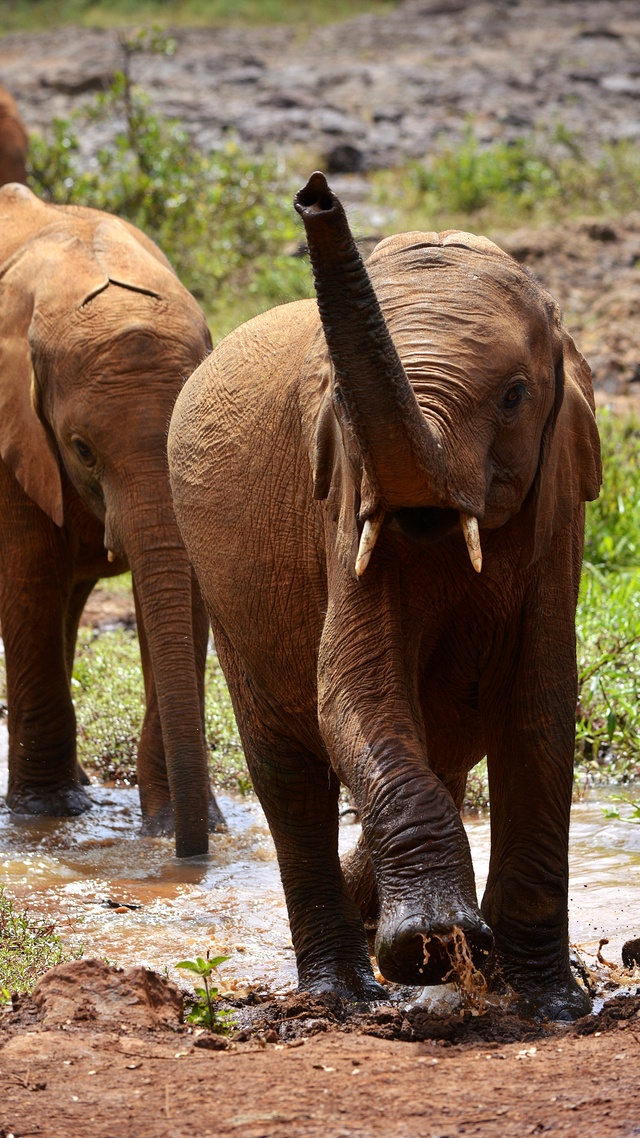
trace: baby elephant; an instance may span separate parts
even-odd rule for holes
[[[500,971],[538,1015],[567,1020],[585,1013],[589,1001],[569,973],[567,921],[568,838],[576,696],[574,619],[583,539],[584,502],[599,494],[600,460],[589,368],[563,327],[557,306],[521,267],[487,239],[456,231],[400,234],[381,241],[364,267],[340,202],[316,172],[294,202],[306,228],[318,299],[278,307],[239,328],[196,370],[177,399],[168,439],[175,512],[204,593],[252,775],[276,843],[302,988],[373,999],[384,995],[371,970],[361,912],[378,914],[376,953],[381,971],[389,980],[416,985],[442,982],[450,972],[461,929],[476,963]],[[479,909],[469,847],[459,813],[468,771],[486,754],[489,766],[493,847],[486,893]],[[344,876],[337,852],[339,782],[348,785],[362,819],[363,839]]]
[[[145,829],[151,833],[169,832],[175,824],[177,854],[182,857],[207,851],[209,825],[222,820],[209,789],[201,703],[209,622],[173,514],[166,458],[166,432],[174,401],[184,380],[211,347],[208,330],[198,305],[176,277],[160,250],[136,228],[97,210],[44,204],[25,187],[11,184],[0,190],[0,616],[6,656],[9,726],[9,807],[18,814],[75,815],[90,807],[76,760],[75,719],[69,684],[78,624],[86,600],[97,579],[132,568],[148,709],[138,749],[138,776]]]

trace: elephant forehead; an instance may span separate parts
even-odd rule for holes
[[[487,237],[459,230],[447,230],[440,232],[411,231],[393,235],[380,241],[372,252],[367,262],[367,268],[370,269],[377,261],[381,261],[407,250],[412,249],[441,248],[455,246],[498,257],[509,262],[513,259]]]
[[[415,351],[423,360],[426,354],[454,350],[457,357],[461,352],[486,353],[494,358],[516,356],[527,358],[534,352],[538,353],[546,346],[551,351],[550,321],[544,299],[532,280],[514,264],[507,261],[487,264],[483,254],[474,254],[473,262],[455,257],[456,251],[433,250],[427,258],[415,251],[386,267],[385,274],[371,274],[375,289],[391,333],[405,363]]]

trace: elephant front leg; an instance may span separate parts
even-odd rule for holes
[[[373,977],[365,931],[358,911],[347,890],[341,871],[338,853],[338,781],[326,763],[289,740],[274,740],[270,745],[248,744],[247,758],[254,785],[266,814],[276,847],[298,968],[299,988],[316,994],[335,993],[347,999],[387,999],[387,992]]]
[[[60,817],[78,815],[91,808],[91,800],[81,785],[82,775],[76,760],[76,724],[67,671],[67,648],[66,641],[68,586],[62,568],[50,564],[44,577],[41,562],[28,571],[29,591],[25,595],[23,583],[7,572],[3,579],[2,611],[1,615],[7,674],[9,745],[9,774],[7,804],[14,813]]]
[[[375,908],[375,892],[366,878],[365,847],[371,859],[379,901],[376,953],[381,972],[392,981],[416,985],[443,983],[456,963],[457,929],[463,933],[476,963],[484,964],[492,944],[491,933],[480,914],[468,841],[453,797],[428,764],[416,686],[417,664],[411,655],[419,650],[402,627],[397,599],[402,593],[392,579],[387,583],[373,571],[365,585],[344,581],[345,597],[332,601],[325,621],[319,657],[319,706],[321,730],[335,770],[352,792],[362,821],[364,844],[356,858],[365,865],[350,864],[360,875],[354,894],[361,905]]]
[[[277,712],[253,693],[243,672],[238,668],[221,629],[215,628],[215,641],[229,686],[251,776],[274,839],[289,918],[298,971],[299,989],[317,994],[334,993],[348,999],[387,999],[386,991],[373,976],[365,932],[360,915],[346,888],[338,856],[338,781],[325,760],[285,733],[286,714]]]
[[[568,919],[568,853],[569,819],[572,793],[576,695],[575,646],[572,621],[563,622],[561,613],[567,597],[560,571],[555,580],[528,597],[521,628],[519,658],[513,672],[513,686],[505,701],[503,695],[492,704],[487,692],[488,754],[492,838],[490,868],[482,910],[495,935],[495,967],[536,1015],[553,1020],[572,1020],[590,1011],[589,997],[573,978],[569,964]]]

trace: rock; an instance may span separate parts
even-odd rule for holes
[[[154,972],[139,966],[124,971],[96,959],[84,959],[56,966],[44,975],[34,989],[33,997],[47,1028],[69,1024],[96,1026],[113,1029],[123,1026],[148,1029],[176,1026],[182,1022],[183,998],[177,987]]]
[[[640,964],[640,937],[629,940],[622,945],[622,962],[625,968],[631,969]]]
[[[329,174],[340,173],[357,173],[363,169],[364,157],[360,149],[347,143],[341,143],[330,149],[325,156],[324,161],[325,168]]]

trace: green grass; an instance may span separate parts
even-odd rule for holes
[[[123,785],[135,785],[138,737],[144,713],[144,694],[137,634],[121,629],[99,633],[89,629],[80,629],[72,683],[72,694],[76,711],[78,739],[78,757],[84,766],[104,780]],[[205,726],[207,740],[211,753],[212,776],[216,786],[245,793],[251,788],[228,691],[216,656],[211,654],[207,659],[206,676]]]
[[[19,31],[43,31],[67,24],[104,28],[153,24],[162,27],[285,24],[311,26],[346,19],[364,12],[386,12],[396,6],[393,0],[0,0],[0,33]]]
[[[28,911],[19,911],[0,885],[0,1004],[7,1001],[12,992],[22,993],[31,991],[40,976],[54,966],[82,955],[82,949],[68,950],[55,932],[53,925],[39,918],[32,917]]]
[[[635,416],[625,420],[603,411],[598,418],[603,450],[604,482],[600,498],[587,506],[584,560],[577,619],[580,690],[576,747],[578,777],[586,777],[587,782],[612,778],[623,783],[640,777],[640,422]]]
[[[471,122],[458,145],[441,143],[424,160],[373,175],[371,196],[378,206],[392,213],[395,230],[463,228],[481,232],[491,228],[560,220],[580,214],[613,216],[637,208],[637,187],[640,180],[640,148],[636,142],[624,141],[603,146],[596,157],[587,157],[584,140],[559,126],[552,133],[534,132],[508,143],[498,140],[485,147],[478,141]]]

